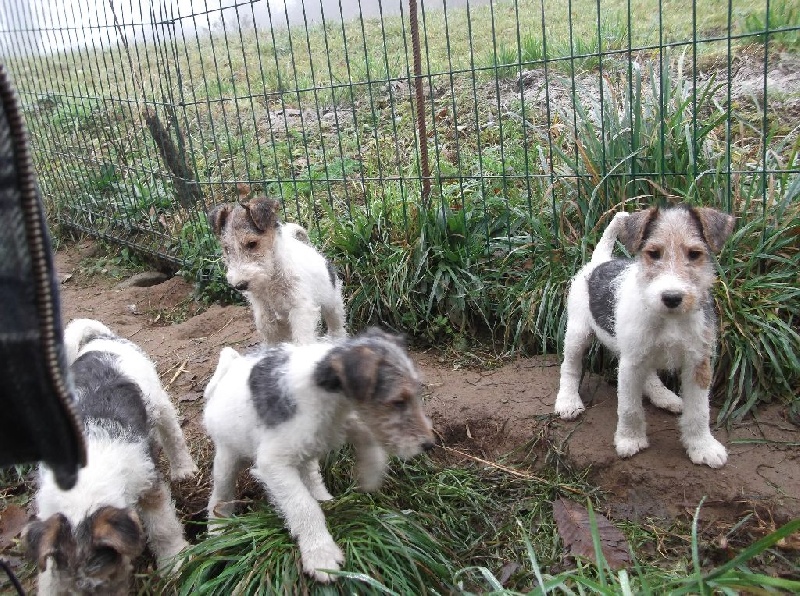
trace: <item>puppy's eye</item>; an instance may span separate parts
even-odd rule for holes
[[[652,260],[659,260],[661,257],[661,251],[658,249],[650,249],[646,251],[646,253]]]
[[[393,408],[397,410],[402,410],[406,409],[408,403],[407,400],[403,399],[397,399],[390,402],[390,403]]]
[[[257,248],[258,244],[258,242],[254,240],[253,240],[246,242],[245,246],[247,250],[253,250]]]
[[[688,251],[688,257],[690,261],[695,261],[699,259],[702,255],[702,251],[696,249],[692,249]]]

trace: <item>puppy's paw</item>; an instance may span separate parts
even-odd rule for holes
[[[640,437],[629,437],[616,435],[614,441],[617,454],[621,457],[624,458],[630,457],[649,446],[646,436]]]
[[[344,555],[340,548],[331,540],[328,542],[311,548],[301,549],[302,560],[305,573],[322,583],[327,583],[336,580],[335,576],[330,575],[327,571],[338,571],[344,562]]]
[[[381,474],[374,475],[364,474],[360,474],[357,485],[357,490],[360,492],[374,492],[379,490],[383,483],[383,475]]]
[[[663,387],[662,390],[649,391],[647,396],[652,404],[667,411],[678,414],[683,411],[683,400],[673,392]]]
[[[724,446],[714,438],[710,436],[703,440],[695,442],[687,446],[687,452],[692,462],[696,464],[704,464],[714,468],[722,467],[727,462],[727,452]]]
[[[333,497],[324,485],[321,484],[309,487],[309,492],[313,495],[314,499],[320,502],[333,500]]]
[[[179,571],[183,563],[184,559],[179,554],[190,545],[182,536],[173,542],[162,547],[163,552],[158,558],[158,565],[159,569],[162,573],[166,573],[170,572],[175,573]]]
[[[195,463],[190,458],[188,461],[184,462],[179,465],[171,466],[170,475],[171,480],[176,481],[184,480],[193,476],[198,473],[199,469]]]
[[[585,407],[579,395],[563,391],[559,391],[555,404],[555,413],[559,415],[562,419],[571,420],[575,418],[585,410]]]

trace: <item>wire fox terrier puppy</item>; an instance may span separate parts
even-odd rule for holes
[[[422,385],[416,368],[398,338],[373,328],[361,335],[336,342],[322,342],[301,346],[286,344],[263,348],[251,355],[240,355],[231,348],[223,348],[217,368],[205,391],[204,424],[215,445],[213,488],[208,506],[209,520],[232,515],[236,476],[251,461],[251,474],[262,483],[297,541],[306,573],[323,582],[333,579],[326,571],[338,571],[345,557],[329,533],[319,501],[332,499],[319,473],[318,458],[349,440],[355,447],[358,484],[361,490],[375,491],[381,486],[389,452],[407,459],[435,446],[432,425],[424,412],[419,397]],[[221,531],[218,523],[210,531]]]
[[[245,203],[232,203],[219,205],[210,210],[208,216],[214,234],[219,238],[227,271],[227,279],[231,286],[242,292],[252,307],[256,327],[267,343],[272,344],[289,341],[300,345],[315,342],[320,315],[325,321],[329,335],[333,338],[345,337],[345,313],[342,296],[342,285],[333,266],[310,243],[305,229],[296,224],[281,222],[278,215],[280,207],[278,201],[264,197],[256,197]]]
[[[712,209],[680,206],[667,209],[652,208],[631,214],[618,213],[605,231],[588,264],[581,269],[572,281],[567,304],[568,321],[555,412],[565,419],[572,419],[585,410],[579,392],[583,356],[594,334],[606,346],[618,354],[618,420],[614,443],[619,457],[630,457],[648,446],[642,396],[646,395],[654,405],[682,415],[680,419],[681,440],[692,462],[717,468],[725,464],[728,456],[724,446],[712,436],[709,426],[709,390],[712,378],[711,360],[716,346],[717,324],[711,289],[715,276],[713,254],[718,253],[733,229],[734,217]],[[658,377],[657,370],[680,370],[682,398],[667,389]],[[635,259],[612,258],[613,245],[618,236]]]
[[[169,460],[172,479],[184,479],[198,471],[184,441],[175,410],[161,384],[153,364],[138,346],[116,335],[99,321],[79,319],[71,322],[65,330],[65,346],[76,398],[76,408],[84,424],[87,450],[87,466],[79,471],[77,483],[67,492],[58,488],[50,468],[41,464],[36,504],[39,517],[29,523],[24,534],[28,550],[40,571],[38,580],[39,594],[128,594],[133,560],[144,550],[146,538],[160,566],[166,566],[187,544],[171,498],[170,488],[157,469],[157,447],[162,446]]]

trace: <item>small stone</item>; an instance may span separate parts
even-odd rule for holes
[[[166,281],[169,277],[169,276],[158,271],[147,271],[134,275],[127,279],[117,284],[117,288],[144,287],[149,287],[157,285]]]

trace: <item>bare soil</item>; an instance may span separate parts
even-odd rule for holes
[[[672,519],[692,513],[705,496],[704,517],[732,522],[746,511],[754,511],[771,526],[800,516],[800,453],[797,428],[788,419],[779,405],[762,407],[756,415],[727,429],[715,429],[715,434],[729,449],[728,465],[718,470],[692,464],[679,442],[676,416],[648,406],[650,448],[625,461],[616,456],[613,446],[616,411],[615,389],[596,376],[587,376],[581,391],[585,401],[592,401],[578,421],[563,422],[552,414],[558,383],[559,362],[557,356],[522,358],[491,369],[462,368],[447,355],[413,352],[427,385],[426,407],[442,440],[442,460],[451,465],[472,457],[494,462],[504,457],[536,468],[546,461],[589,470],[589,479],[608,495],[609,511],[614,517],[642,521],[649,518]],[[200,305],[192,300],[193,286],[177,276],[150,288],[119,288],[119,280],[101,273],[85,274],[80,262],[95,249],[91,242],[81,242],[57,251],[56,264],[61,286],[64,323],[75,317],[94,317],[138,344],[155,360],[163,382],[177,404],[190,445],[203,470],[200,477],[173,489],[186,518],[201,518],[207,497],[211,447],[201,428],[202,392],[216,365],[221,348],[229,345],[241,350],[257,345],[257,338],[249,308],[241,306]]]

